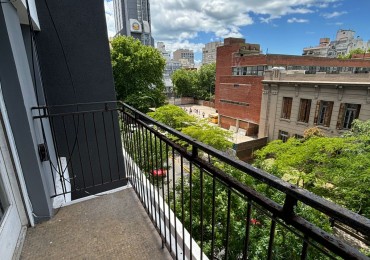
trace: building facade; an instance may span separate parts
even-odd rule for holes
[[[194,54],[193,50],[185,49],[179,49],[173,52],[173,60],[178,61],[180,61],[185,66],[189,66],[194,65]]]
[[[330,42],[330,38],[321,38],[318,46],[313,46],[307,47],[303,49],[303,55],[307,56],[326,57],[335,58],[341,55],[342,56],[349,54],[351,50],[358,49],[362,49],[360,50],[367,51],[370,47],[370,40],[366,42],[359,37],[355,37],[355,31],[351,30],[345,30],[341,29],[337,30],[336,39]]]
[[[352,123],[354,119],[366,120],[370,120],[370,74],[354,74],[342,73],[334,75],[321,73],[313,75],[302,74],[301,72],[288,71],[280,69],[274,69],[271,71],[266,72],[263,82],[263,89],[259,133],[259,138],[266,137],[270,140],[280,139],[285,141],[290,137],[295,137],[300,138],[304,136],[304,131],[308,128],[316,126],[327,136],[339,136],[351,128]]]
[[[309,74],[323,73],[336,74],[340,72],[353,73],[362,73],[370,71],[370,61],[366,60],[344,60],[328,58],[270,54],[266,55],[260,54],[259,45],[245,43],[244,39],[225,39],[224,46],[218,48],[216,67],[216,76],[215,107],[218,111],[220,119],[220,125],[224,128],[230,128],[230,126],[238,126],[246,130],[248,135],[257,135],[260,118],[263,86],[262,82],[265,70],[270,70],[274,67],[282,67],[288,70],[299,70]]]
[[[113,0],[114,7],[115,25],[117,35],[130,36],[140,40],[143,44],[148,45],[154,46],[154,41],[151,34],[151,26],[150,5],[149,0]]]
[[[205,46],[206,47],[202,48],[202,64],[207,64],[214,63],[216,62],[217,52],[217,47],[222,46],[223,46],[223,42],[212,42],[205,44]]]
[[[80,109],[78,104],[104,101],[115,102],[115,95],[103,2],[83,0],[76,2],[71,0],[61,1],[51,1],[29,0],[27,1],[2,1],[0,5],[0,147],[1,154],[0,161],[0,259],[11,259],[17,247],[17,242],[21,240],[24,228],[52,217],[54,213],[57,190],[55,184],[59,179],[61,186],[67,183],[76,187],[81,180],[80,172],[88,170],[75,164],[77,153],[68,152],[70,141],[65,141],[65,133],[72,134],[81,148],[89,142],[78,136],[77,130],[83,121],[65,121],[64,125],[48,118],[36,119],[41,116],[40,107],[52,113],[78,113]],[[108,135],[118,134],[118,119],[112,118],[116,126],[110,129]],[[98,131],[103,134],[102,119],[97,119]],[[68,162],[63,170],[58,169],[62,161]],[[75,172],[70,171],[72,163],[77,167]],[[120,147],[115,154],[119,156],[123,153]],[[89,150],[91,156],[97,156],[95,151]],[[107,154],[113,155],[111,150],[107,150]],[[91,105],[90,109],[94,109],[95,105]],[[121,172],[125,167],[121,164]],[[68,170],[71,174],[66,178]],[[82,162],[84,158],[77,158]],[[99,166],[95,164],[91,168]]]

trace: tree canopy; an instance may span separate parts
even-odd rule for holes
[[[370,192],[368,183],[370,182],[370,121],[362,122],[356,120],[353,125],[353,130],[344,135],[344,137],[326,137],[313,135],[310,137],[302,140],[294,138],[289,139],[284,143],[280,140],[273,141],[256,153],[256,166],[295,184],[300,186],[347,208],[368,218],[370,217]]]
[[[216,67],[215,63],[203,65],[198,71],[182,69],[175,71],[172,76],[172,80],[175,87],[175,91],[177,95],[193,97],[199,99],[210,99],[210,96],[214,95],[215,89],[215,79]]]
[[[163,93],[164,88],[163,79],[163,74],[165,63],[165,61],[159,52],[155,48],[141,44],[141,42],[131,37],[119,36],[113,39],[111,43],[112,47],[111,54],[113,73],[116,88],[117,98],[124,101],[129,104],[142,111],[147,112],[149,107],[164,105],[165,97]]]
[[[184,110],[177,106],[169,104],[161,107],[157,108],[155,112],[149,112],[148,115],[154,119],[175,129],[180,130],[185,126],[190,123],[194,122],[197,120],[192,116],[188,115]]]

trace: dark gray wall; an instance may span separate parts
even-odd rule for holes
[[[37,105],[29,64],[20,26],[17,12],[12,4],[0,4],[0,76],[1,86],[9,119],[17,148],[30,200],[33,208],[33,212],[36,216],[36,222],[48,217],[52,215],[52,207],[50,197],[50,175],[46,174],[44,163],[41,163],[38,156],[37,145],[41,142],[39,125],[35,123],[32,117],[31,107]]]
[[[48,106],[95,102],[116,101],[104,9],[104,1],[79,0],[49,1],[47,7],[44,0],[36,0],[41,30],[36,34],[39,62],[42,73],[44,90]],[[51,122],[54,130],[58,156],[66,157],[70,162],[68,169],[71,175],[75,176],[73,183],[77,189],[84,186],[82,182],[92,185],[96,170],[102,168],[104,182],[110,179],[112,170],[114,176],[124,176],[124,172],[121,142],[117,140],[119,133],[118,118],[116,112],[113,117],[109,114],[99,113],[93,118],[91,113],[85,117],[69,117],[63,122],[61,117],[55,117]],[[104,109],[104,105],[60,106],[52,108],[51,113],[77,112],[98,109]],[[88,146],[95,138],[95,129],[97,137],[97,146]],[[89,194],[79,194],[73,193],[74,198]],[[109,158],[115,158],[114,165]],[[107,189],[112,188],[112,185],[107,185]],[[100,187],[95,191],[101,191]],[[114,185],[123,185],[118,183]]]

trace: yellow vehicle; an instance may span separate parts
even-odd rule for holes
[[[218,113],[213,113],[215,114],[209,114],[209,121],[215,124],[218,124]]]

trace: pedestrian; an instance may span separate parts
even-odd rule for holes
[[[189,109],[190,113],[192,113],[192,109],[191,108]]]
[[[205,116],[205,112],[202,113],[203,119]]]

